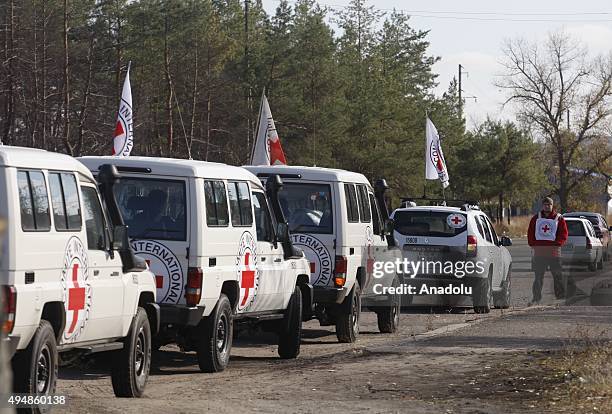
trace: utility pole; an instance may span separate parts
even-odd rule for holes
[[[462,97],[462,81],[463,67],[460,63],[458,66],[458,88],[459,108],[459,114],[461,117],[462,113],[462,108],[463,104]]]
[[[251,149],[251,139],[250,141],[252,126],[251,116],[252,108],[252,97],[250,73],[249,50],[249,0],[244,0],[244,19],[245,41],[245,79],[247,83],[247,97],[246,101],[247,105],[247,143],[246,147],[248,159],[250,163]]]

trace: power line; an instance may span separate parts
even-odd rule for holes
[[[612,16],[612,12],[600,11],[602,12],[564,12],[550,13],[544,12],[540,13],[504,12],[479,12],[457,11],[421,10],[413,10],[381,8],[375,8],[380,11],[394,12],[400,12],[413,17],[452,20],[485,21],[530,22],[573,23],[589,23],[612,22],[612,18],[608,19],[549,19],[536,18],[540,16],[580,17],[597,16]],[[319,5],[328,7],[333,10],[336,9],[345,9],[350,6],[344,5],[318,2]],[[292,4],[297,3],[293,0]],[[279,0],[274,1],[281,2]]]

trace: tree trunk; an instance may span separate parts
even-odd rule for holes
[[[558,194],[560,201],[560,212],[566,212],[568,207],[567,202],[568,202],[567,195],[567,167],[565,163],[564,154],[563,148],[559,145],[557,149],[558,153],[557,153],[559,169],[559,179]]]
[[[63,38],[64,46],[63,77],[64,88],[63,93],[63,106],[64,120],[63,141],[66,152],[70,155],[73,155],[73,149],[69,141],[70,135],[70,123],[69,119],[70,115],[70,104],[69,81],[69,56],[68,33],[68,0],[64,0]]]
[[[166,111],[167,113],[167,137],[168,153],[172,155],[173,145],[173,109],[172,104],[173,94],[172,81],[170,71],[170,55],[168,43],[168,19],[166,16],[165,20],[164,41],[164,60],[165,74],[167,89]]]
[[[11,0],[8,5],[8,10],[6,16],[6,20],[5,51],[4,61],[7,66],[6,90],[5,113],[5,121],[3,129],[2,138],[0,141],[8,145],[12,144],[12,133],[14,128],[15,112],[14,72],[15,48],[14,39],[15,29],[14,0]]]

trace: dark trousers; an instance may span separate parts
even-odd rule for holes
[[[550,269],[553,276],[554,286],[554,292],[557,299],[560,299],[573,296],[576,292],[576,287],[572,276],[569,274],[567,280],[564,279],[562,269],[560,257],[548,256],[543,257],[533,256],[533,268],[535,275],[532,291],[534,301],[540,301],[542,296],[542,288],[544,275],[547,269]]]

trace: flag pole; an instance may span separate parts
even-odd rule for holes
[[[426,199],[426,188],[427,178],[424,179],[423,190],[423,199]],[[425,109],[426,121],[426,144],[427,142],[427,125],[428,115],[428,111],[429,110]],[[427,144],[426,146],[426,150],[425,157],[427,157]],[[425,167],[427,171],[427,163]]]
[[[250,160],[249,159],[249,164],[251,164],[253,159],[257,143],[257,136],[259,129],[259,127],[263,105],[263,100],[265,96],[265,87],[264,85],[262,92],[262,97],[261,97],[256,126],[254,133],[254,138],[253,143]]]

